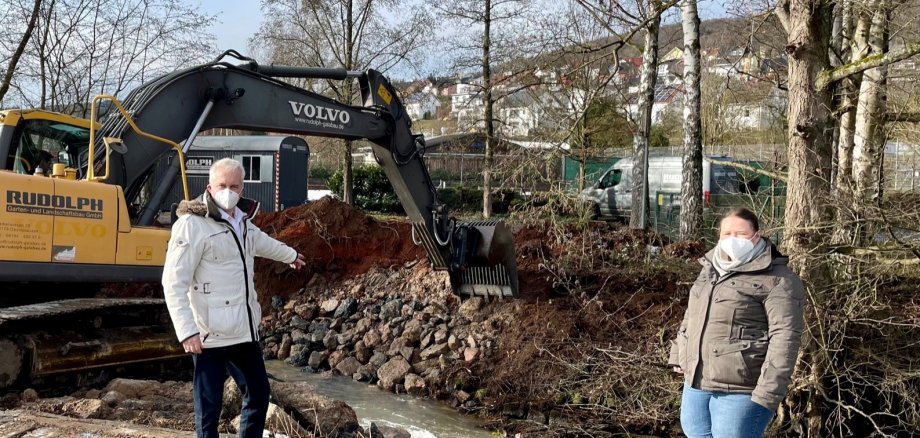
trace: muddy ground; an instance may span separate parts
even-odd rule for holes
[[[527,225],[515,227],[521,298],[466,306],[451,293],[446,275],[429,270],[423,249],[412,244],[409,225],[403,221],[379,221],[328,197],[311,204],[257,217],[255,222],[266,232],[298,249],[309,261],[302,271],[292,271],[283,264],[262,260],[257,263],[256,283],[270,335],[277,332],[276,356],[297,306],[314,306],[316,318],[328,317],[334,325],[333,309],[321,310],[327,301],[353,298],[359,303],[352,323],[363,317],[378,323],[381,304],[398,297],[406,310],[400,318],[415,319],[467,335],[439,360],[427,364],[438,372],[425,370],[427,389],[418,394],[441,399],[464,412],[488,419],[492,427],[527,436],[602,434],[629,431],[664,436],[675,435],[679,382],[664,366],[669,341],[682,314],[688,284],[700,269],[695,260],[705,250],[701,244],[670,245],[658,236],[599,222],[578,226]],[[105,388],[85,389],[72,394],[73,400],[46,402],[19,394],[7,396],[4,406],[18,411],[86,417],[63,408],[64,404],[82,403],[97,407],[89,417],[102,420],[189,431],[188,383],[176,382],[164,385],[154,408],[117,409],[122,401],[104,400]],[[161,296],[157,285],[108,287],[106,295]],[[481,353],[467,359],[471,342]],[[333,369],[326,355],[320,368]],[[390,389],[407,390],[400,382]]]

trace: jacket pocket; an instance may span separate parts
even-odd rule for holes
[[[749,341],[728,343],[724,342],[712,344],[712,351],[709,369],[709,378],[718,386],[724,389],[753,388],[756,383],[756,376],[760,373],[752,373],[744,356],[753,344]]]
[[[685,330],[680,330],[677,334],[676,340],[678,355],[678,365],[686,372],[688,372],[688,346],[689,340]]]
[[[249,320],[246,308],[246,303],[244,297],[232,298],[209,297],[208,302],[208,327],[210,331],[209,335],[216,338],[227,337],[236,337],[248,334],[249,328]]]
[[[233,235],[231,231],[227,230],[209,236],[206,240],[207,244],[205,256],[216,262],[238,261],[240,258],[240,253]]]

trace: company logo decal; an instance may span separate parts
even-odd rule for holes
[[[296,121],[303,123],[325,128],[344,129],[350,122],[350,114],[346,111],[313,104],[294,101],[289,101],[291,109]]]
[[[98,219],[103,219],[103,200],[90,198],[62,195],[52,195],[45,193],[38,193],[25,191],[7,190],[6,195],[6,211],[16,213],[51,215],[81,218]]]

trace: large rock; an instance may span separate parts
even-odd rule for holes
[[[339,304],[335,310],[333,317],[336,318],[346,318],[355,312],[357,308],[357,301],[353,298],[350,297],[345,299]]]
[[[310,342],[310,336],[300,329],[294,329],[291,333],[291,339],[294,344],[306,344]]]
[[[27,388],[27,389],[23,391],[21,395],[21,399],[23,403],[31,403],[37,401],[40,397],[37,391],[31,388]]]
[[[381,338],[379,334],[376,329],[371,329],[364,335],[363,340],[365,345],[369,348],[373,348],[377,346],[381,342]]]
[[[306,320],[310,320],[314,318],[317,314],[317,310],[315,306],[307,304],[303,304],[295,306],[294,311],[297,315]]]
[[[388,325],[384,324],[378,329],[382,343],[386,344],[392,342],[395,337],[392,328]]]
[[[329,330],[326,334],[322,341],[324,346],[329,350],[334,350],[338,345],[338,341],[337,337],[339,335],[333,330]]]
[[[423,395],[425,391],[426,387],[426,383],[424,379],[420,376],[412,373],[410,373],[405,376],[404,381],[404,386],[406,390],[409,394],[418,395]]]
[[[357,336],[363,336],[371,328],[373,324],[373,320],[368,317],[359,319],[355,326],[354,331]]]
[[[304,345],[300,344],[296,344],[291,347],[291,351],[289,356],[284,361],[296,367],[300,367],[305,365],[308,359],[309,351]]]
[[[96,419],[103,418],[108,411],[108,407],[106,403],[101,400],[93,399],[80,399],[64,403],[62,410],[62,413],[67,416],[88,419]]]
[[[434,344],[438,344],[446,342],[448,336],[448,332],[446,327],[442,325],[435,333],[433,339]]]
[[[415,319],[411,319],[405,323],[402,333],[402,337],[414,343],[419,341],[421,337],[423,329],[421,320]]]
[[[338,307],[340,303],[339,300],[333,299],[326,299],[321,305],[321,312],[326,313],[334,312]]]
[[[445,343],[433,345],[423,350],[420,354],[420,359],[425,360],[435,358],[450,351],[449,346]]]
[[[291,348],[293,344],[293,340],[290,334],[285,333],[283,336],[278,350],[277,357],[279,360],[283,360],[289,357],[291,352]]]
[[[377,375],[379,380],[378,385],[387,390],[393,390],[396,384],[402,383],[404,378],[411,368],[410,364],[404,359],[400,355],[389,360],[378,370]]]
[[[387,360],[387,355],[379,352],[375,352],[369,360],[368,363],[379,369]]]
[[[363,364],[367,364],[370,359],[374,353],[372,349],[367,348],[362,339],[361,341],[356,342],[354,348],[354,353],[357,360]]]
[[[276,382],[272,381],[271,384],[273,396],[277,405],[285,411],[292,412],[292,417],[299,420],[303,428],[309,431],[313,431],[315,436],[333,437],[348,436],[355,434],[360,429],[355,412],[344,402],[330,399],[314,393],[309,384],[302,382]]]
[[[406,430],[394,427],[383,425],[378,425],[375,423],[371,423],[369,434],[369,438],[411,438],[411,434]]]
[[[464,355],[464,361],[468,363],[472,362],[478,358],[480,350],[477,348],[469,347],[464,350],[463,357]]]
[[[344,350],[338,350],[331,352],[328,358],[328,361],[330,368],[334,368],[346,358],[347,358],[349,353]]]
[[[307,330],[310,324],[309,321],[303,318],[296,314],[291,320],[290,325],[298,329],[303,330]]]
[[[153,388],[157,386],[158,382],[147,380],[138,380],[132,379],[116,378],[107,385],[104,390],[107,391],[116,391],[128,398],[140,398],[151,393]]]
[[[329,353],[324,351],[320,352],[319,350],[311,352],[307,362],[308,366],[314,369],[318,369],[325,362],[328,357]]]
[[[347,357],[344,359],[335,366],[335,369],[340,373],[345,376],[351,376],[356,373],[361,364],[358,360],[353,357]]]
[[[484,303],[484,299],[481,297],[473,297],[463,302],[459,307],[457,311],[458,314],[472,321],[480,318],[480,311]]]
[[[355,381],[365,381],[372,382],[376,377],[376,368],[372,365],[369,364],[360,366],[352,376]]]
[[[398,299],[392,299],[383,304],[380,308],[379,316],[382,321],[386,323],[395,318],[399,316],[401,311],[402,306],[402,302]]]

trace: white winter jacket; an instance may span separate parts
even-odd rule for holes
[[[221,218],[218,207],[206,192],[201,198],[191,201],[183,201],[177,211],[180,216],[173,226],[165,261],[162,280],[166,302],[179,342],[198,334],[202,339],[204,348],[220,347],[258,340],[258,329],[261,318],[261,311],[253,281],[255,255],[291,264],[298,257],[295,250],[267,235],[250,222],[259,205],[249,199],[241,199],[238,206],[247,215],[243,222],[246,237],[240,241],[227,221]]]

